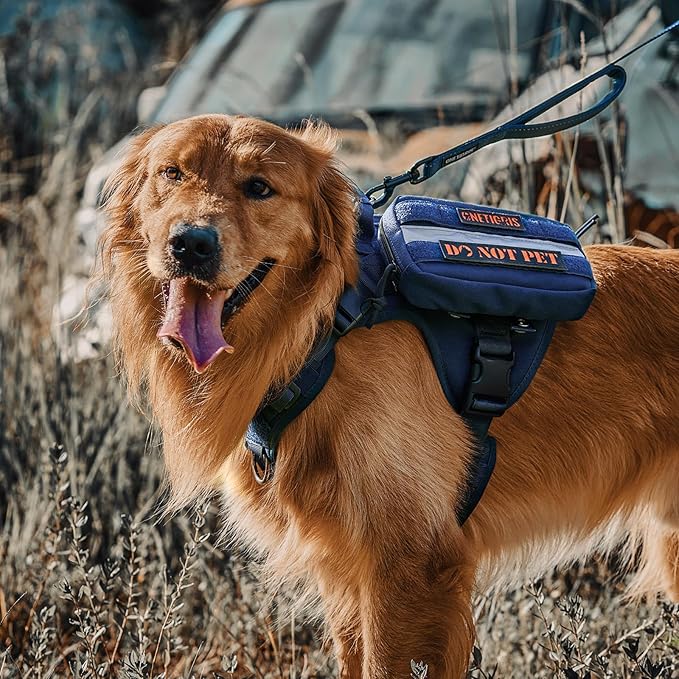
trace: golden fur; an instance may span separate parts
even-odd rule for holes
[[[679,599],[679,252],[599,245],[588,250],[600,290],[584,320],[560,324],[540,370],[522,400],[491,426],[498,443],[498,465],[480,505],[461,529],[454,515],[464,485],[471,444],[470,434],[445,399],[422,337],[409,323],[393,322],[354,331],[337,343],[335,372],[319,397],[285,430],[273,481],[261,487],[254,481],[242,437],[267,389],[291,378],[303,362],[320,330],[330,324],[341,289],[355,279],[353,188],[333,163],[334,141],[326,128],[312,125],[293,133],[251,118],[201,116],[144,132],[133,140],[121,167],[108,184],[109,226],[103,238],[104,263],[110,282],[117,343],[132,392],[145,385],[163,439],[166,465],[178,504],[216,483],[223,490],[229,525],[250,547],[267,555],[270,571],[279,577],[301,578],[317,587],[344,677],[407,677],[411,658],[427,662],[432,679],[463,676],[475,634],[470,601],[474,586],[499,586],[528,573],[611,546],[628,536],[628,554],[643,544],[637,591],[663,591]],[[278,262],[224,332],[236,353],[220,356],[204,375],[196,375],[178,350],[165,348],[156,337],[162,314],[163,253],[171,225],[177,220],[216,225],[223,248],[223,264],[214,286],[232,287],[266,256]],[[277,195],[257,202],[243,195],[242,182],[252,174],[268,180]],[[187,179],[173,187],[161,176],[165,165],[180,166]]]

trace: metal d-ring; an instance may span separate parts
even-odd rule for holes
[[[262,447],[259,451],[251,450],[251,466],[254,478],[259,485],[262,485],[270,480],[273,476],[273,465],[266,451]]]

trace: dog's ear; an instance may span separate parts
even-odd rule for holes
[[[113,311],[113,343],[117,354],[122,360],[128,383],[128,393],[134,400],[139,394],[139,389],[148,366],[147,358],[154,353],[149,349],[154,347],[155,333],[153,323],[149,316],[153,309],[153,287],[143,283],[144,277],[141,273],[146,251],[142,244],[142,239],[134,204],[148,174],[148,144],[161,127],[153,127],[145,130],[131,139],[124,151],[119,165],[104,185],[102,206],[106,219],[106,226],[99,239],[98,265],[94,281],[105,283]]]
[[[356,189],[353,184],[339,168],[335,155],[337,144],[336,135],[328,125],[310,121],[299,133],[300,138],[309,146],[313,166],[312,171],[316,181],[311,198],[311,215],[314,228],[318,235],[318,253],[321,259],[339,268],[344,275],[346,283],[355,284],[358,272],[358,268],[354,242],[357,228],[357,198]]]
[[[101,205],[107,219],[107,226],[100,239],[100,251],[105,270],[110,265],[111,257],[116,246],[120,240],[129,240],[131,232],[134,228],[133,202],[147,175],[145,150],[148,143],[162,126],[156,126],[145,130],[132,138],[125,150],[121,162],[115,171],[108,179],[103,187]]]

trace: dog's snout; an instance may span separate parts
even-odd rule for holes
[[[216,261],[219,250],[217,231],[212,227],[199,227],[188,224],[179,224],[172,228],[169,239],[169,246],[171,254],[181,265],[187,269],[209,265]]]

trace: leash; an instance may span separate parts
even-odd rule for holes
[[[382,207],[391,197],[396,187],[405,183],[418,184],[434,176],[439,170],[472,154],[486,146],[507,139],[520,139],[533,138],[553,134],[581,124],[598,115],[619,97],[625,86],[627,78],[626,71],[617,64],[679,26],[678,20],[649,39],[641,43],[597,71],[496,128],[439,154],[430,156],[418,161],[409,169],[395,177],[385,176],[381,183],[369,189],[366,193],[374,208]],[[584,111],[549,122],[532,124],[528,123],[605,76],[611,79],[611,88],[599,101]],[[374,195],[381,192],[379,196]]]

